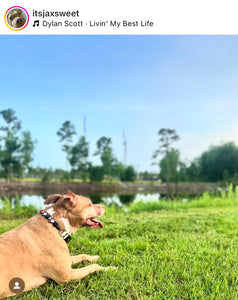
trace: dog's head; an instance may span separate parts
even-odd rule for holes
[[[53,208],[55,212],[62,216],[67,218],[71,226],[75,228],[79,228],[84,226],[88,226],[92,228],[100,227],[101,229],[104,225],[98,220],[94,218],[101,217],[104,213],[105,210],[104,205],[92,204],[91,200],[83,196],[77,195],[70,191],[68,191],[67,194],[54,194],[49,196],[44,202],[44,204],[51,204],[53,205],[49,208]]]
[[[7,17],[8,23],[11,27],[16,28],[20,28],[24,26],[26,22],[25,16],[23,14],[21,9],[16,9],[18,10],[14,10],[14,11],[9,13]]]

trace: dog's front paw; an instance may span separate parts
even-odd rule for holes
[[[93,272],[100,271],[101,271],[105,269],[105,267],[103,267],[97,264],[93,264],[89,266],[95,271]]]
[[[90,258],[88,260],[91,262],[98,260],[100,256],[98,255],[94,255],[96,256],[90,256]]]

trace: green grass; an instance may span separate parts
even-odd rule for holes
[[[51,280],[41,287],[14,297],[10,299],[80,299],[84,300],[89,299],[193,299],[238,299],[238,218],[237,193],[231,191],[218,197],[211,197],[207,195],[200,197],[201,202],[199,205],[199,199],[184,203],[180,202],[170,203],[163,207],[150,204],[142,207],[141,203],[132,205],[127,213],[112,207],[107,209],[105,214],[101,219],[105,225],[103,229],[94,229],[82,228],[74,236],[69,246],[72,255],[83,253],[100,255],[98,263],[104,266],[117,266],[117,269],[90,275],[78,282],[73,280],[65,285],[58,285]],[[0,228],[1,232],[8,230],[25,221],[26,217],[15,220],[0,220]],[[81,263],[77,267],[85,266],[91,263]]]
[[[148,202],[140,201],[136,203],[132,203],[129,208],[129,211],[132,212],[149,211],[148,212],[156,210],[185,210],[193,208],[215,207],[219,207],[234,206],[238,205],[238,185],[233,191],[233,186],[231,185],[225,190],[221,190],[217,195],[213,195],[206,192],[201,196],[198,197],[191,200],[182,201],[178,199],[174,201],[164,201],[166,200],[158,201],[150,201]]]
[[[39,208],[38,210],[34,205],[25,206],[27,205],[22,205],[20,201],[20,198],[16,196],[16,200],[14,208],[13,209],[10,200],[6,197],[4,197],[0,198],[0,208],[1,206],[0,213],[0,220],[13,220],[21,218],[29,218],[38,213],[39,212]],[[1,231],[1,222],[0,224],[0,233]]]
[[[31,181],[29,182],[38,181],[40,182],[41,180],[41,178],[30,177],[22,178],[17,178],[15,177],[10,180],[20,182],[24,182]],[[4,180],[4,178],[1,179]]]

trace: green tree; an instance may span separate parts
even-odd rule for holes
[[[159,164],[160,168],[160,173],[159,175],[162,180],[168,182],[177,182],[178,178],[178,174],[179,158],[179,151],[174,149],[166,153],[164,157],[161,160]]]
[[[223,179],[224,173],[226,178],[229,173],[229,177],[236,177],[238,168],[238,149],[234,142],[228,142],[218,146],[209,147],[211,148],[208,151],[204,152],[199,159],[200,175],[200,179],[204,181],[208,181],[215,182]]]
[[[120,180],[123,181],[130,182],[134,182],[136,180],[137,174],[133,166],[128,166],[126,167],[125,167],[123,171],[120,175]]]
[[[177,133],[174,129],[167,128],[163,128],[158,131],[159,140],[158,140],[160,145],[159,147],[154,153],[152,157],[154,159],[155,159],[159,156],[157,155],[162,155],[166,154],[170,151],[173,150],[172,145],[175,142],[179,140],[179,137]]]
[[[23,176],[27,169],[28,171],[30,167],[30,162],[34,161],[33,160],[33,154],[36,142],[37,141],[33,141],[31,135],[29,131],[26,131],[22,133],[22,138],[20,151],[21,153],[21,164]]]
[[[198,163],[198,159],[196,159],[189,164],[191,165],[186,165],[184,162],[180,161],[179,160],[178,177],[179,181],[188,182],[194,182],[199,181],[200,171],[199,165]]]
[[[199,181],[200,179],[200,170],[199,161],[200,160],[196,159],[189,165],[191,166],[188,166],[186,172],[187,170],[187,175],[188,181],[193,182]]]
[[[227,169],[226,168],[223,172],[222,180],[225,181],[229,181],[230,177],[230,175]]]
[[[66,169],[67,171],[68,166],[67,162],[69,161],[70,145],[73,139],[73,136],[76,134],[75,127],[70,121],[65,121],[62,125],[60,129],[57,131],[57,135],[58,135],[60,139],[59,142],[63,142],[62,149],[65,153],[66,151]]]
[[[190,181],[189,180],[187,172],[187,167],[185,163],[181,161],[179,161],[178,168],[179,169],[178,174],[178,180],[184,182]]]
[[[69,161],[71,165],[74,170],[76,169],[80,174],[80,176],[84,181],[87,179],[88,173],[88,168],[89,144],[86,140],[85,136],[81,136],[79,140],[75,145],[70,148],[69,153]]]
[[[14,111],[11,109],[6,109],[8,110],[4,110],[0,111],[0,113],[2,116],[2,117],[6,124],[4,127],[4,125],[0,127],[0,130],[4,131],[6,134],[6,136],[12,135],[14,133],[16,134],[21,128],[21,123],[17,118],[15,115],[15,111]]]
[[[110,177],[117,174],[117,160],[114,155],[113,152],[113,148],[112,150],[111,143],[112,143],[111,138],[108,138],[104,136],[98,140],[96,144],[97,148],[96,153],[95,151],[94,155],[99,155],[102,163],[103,169],[104,174],[108,177]]]
[[[46,183],[51,181],[51,180],[53,176],[53,172],[52,168],[48,168],[50,169],[42,169],[44,170],[43,175],[41,179],[41,181]]]
[[[89,174],[90,180],[91,182],[96,181],[101,182],[103,179],[104,175],[104,171],[102,166],[96,166],[90,165],[89,170]]]
[[[177,179],[177,171],[179,160],[179,151],[173,148],[172,144],[180,139],[177,133],[174,129],[167,128],[163,128],[158,131],[159,141],[159,147],[154,153],[152,157],[154,161],[153,165],[154,164],[157,164],[160,168],[160,173],[166,182],[167,189],[167,193],[171,199],[173,196],[171,192],[170,181],[173,180]],[[158,163],[156,160],[159,155],[163,157],[162,158]],[[174,174],[172,173],[175,172]]]
[[[0,157],[2,168],[2,172],[7,181],[10,181],[12,177],[14,172],[19,173],[21,168],[20,159],[20,152],[21,144],[19,138],[17,134],[21,128],[21,123],[15,115],[15,111],[9,109],[0,111],[0,116],[1,114],[4,124],[0,127],[0,131],[4,134],[1,136],[2,145],[1,143]]]

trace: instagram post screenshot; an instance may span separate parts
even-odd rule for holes
[[[0,299],[64,300],[162,300],[193,299],[232,300],[238,299],[238,34],[237,1],[204,1],[120,0],[56,1],[2,0],[0,8],[0,248]]]

